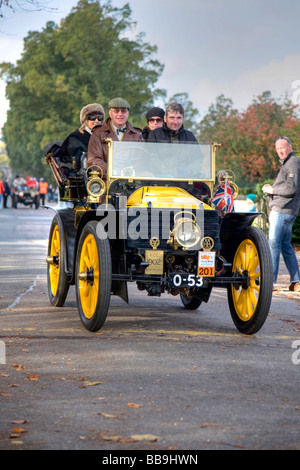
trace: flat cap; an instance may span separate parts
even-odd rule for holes
[[[127,108],[129,111],[130,107],[130,106],[128,102],[124,99],[120,97],[118,97],[109,101],[108,106],[109,104],[109,108]]]

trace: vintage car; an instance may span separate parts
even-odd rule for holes
[[[61,204],[69,207],[57,209],[50,230],[47,263],[49,299],[53,306],[63,306],[70,286],[75,284],[78,310],[82,323],[87,330],[96,331],[103,326],[108,315],[111,295],[117,295],[128,303],[127,283],[134,282],[140,291],[144,291],[150,296],[161,296],[164,292],[178,296],[183,308],[194,310],[209,300],[213,286],[227,290],[228,303],[233,321],[239,331],[245,334],[253,334],[261,328],[267,318],[272,296],[272,264],[269,246],[263,231],[251,225],[258,214],[234,212],[226,203],[221,212],[212,203],[215,181],[215,156],[218,144],[127,142],[108,141],[108,164],[107,175],[103,175],[101,168],[96,166],[88,168],[86,156],[83,160],[81,169],[64,172],[58,159],[49,151],[45,160],[50,166],[59,186]],[[230,193],[236,192],[228,172],[224,170],[221,174],[220,186]]]
[[[40,207],[39,196],[38,184],[35,178],[29,177],[27,175],[26,180],[22,177],[17,176],[14,180],[12,186],[12,207],[16,209],[18,204],[19,203],[31,207],[35,206],[36,210]]]

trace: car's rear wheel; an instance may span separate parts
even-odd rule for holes
[[[247,286],[241,284],[238,286],[230,285],[228,289],[228,298],[229,306],[232,318],[238,330],[245,334],[253,334],[260,330],[264,323],[267,317],[271,303],[273,282],[272,275],[272,260],[269,245],[262,231],[255,227],[249,227],[240,241],[235,252],[232,269],[233,273],[237,272],[249,276],[249,282]]]
[[[68,276],[65,270],[66,246],[65,246],[63,225],[59,217],[55,216],[51,225],[49,237],[47,263],[47,279],[49,300],[52,306],[59,307],[63,306],[65,302],[69,288]]]
[[[96,331],[100,329],[105,322],[108,312],[111,293],[112,272],[111,263],[111,256],[109,240],[105,237],[105,233],[101,224],[96,221],[91,221],[84,227],[79,241],[76,260],[76,291],[78,310],[82,323],[87,330],[92,331]]]

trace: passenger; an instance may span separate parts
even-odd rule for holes
[[[163,126],[152,131],[150,133],[147,140],[154,142],[167,142],[174,143],[193,142],[197,143],[197,139],[191,131],[185,129],[183,124],[184,120],[184,109],[182,105],[178,103],[170,103],[167,108],[164,118],[164,122]]]
[[[81,109],[80,116],[81,127],[69,135],[62,144],[62,163],[73,164],[73,157],[75,157],[76,167],[80,170],[81,162],[81,158],[82,154],[87,152],[89,140],[94,127],[103,124],[105,117],[105,113],[103,107],[97,103],[87,105]]]
[[[98,126],[94,129],[88,145],[88,165],[98,165],[103,171],[103,178],[106,179],[107,169],[108,146],[105,140],[109,138],[115,141],[143,141],[141,130],[132,126],[128,121],[130,105],[127,101],[122,98],[114,98],[109,103],[109,116],[101,127]]]
[[[165,111],[161,108],[157,107],[152,107],[154,108],[149,109],[147,113],[146,114],[147,126],[143,129],[142,134],[144,140],[147,141],[150,132],[155,129],[158,128],[162,127],[164,122]]]
[[[23,177],[22,175],[16,175],[16,176],[13,182],[13,188],[20,191],[26,183],[26,181]]]

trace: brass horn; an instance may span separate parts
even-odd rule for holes
[[[235,200],[239,193],[239,189],[237,185],[234,183],[235,175],[231,170],[220,170],[217,174],[217,179],[219,184],[221,185],[227,182],[229,186],[230,186],[232,190],[233,197]]]

